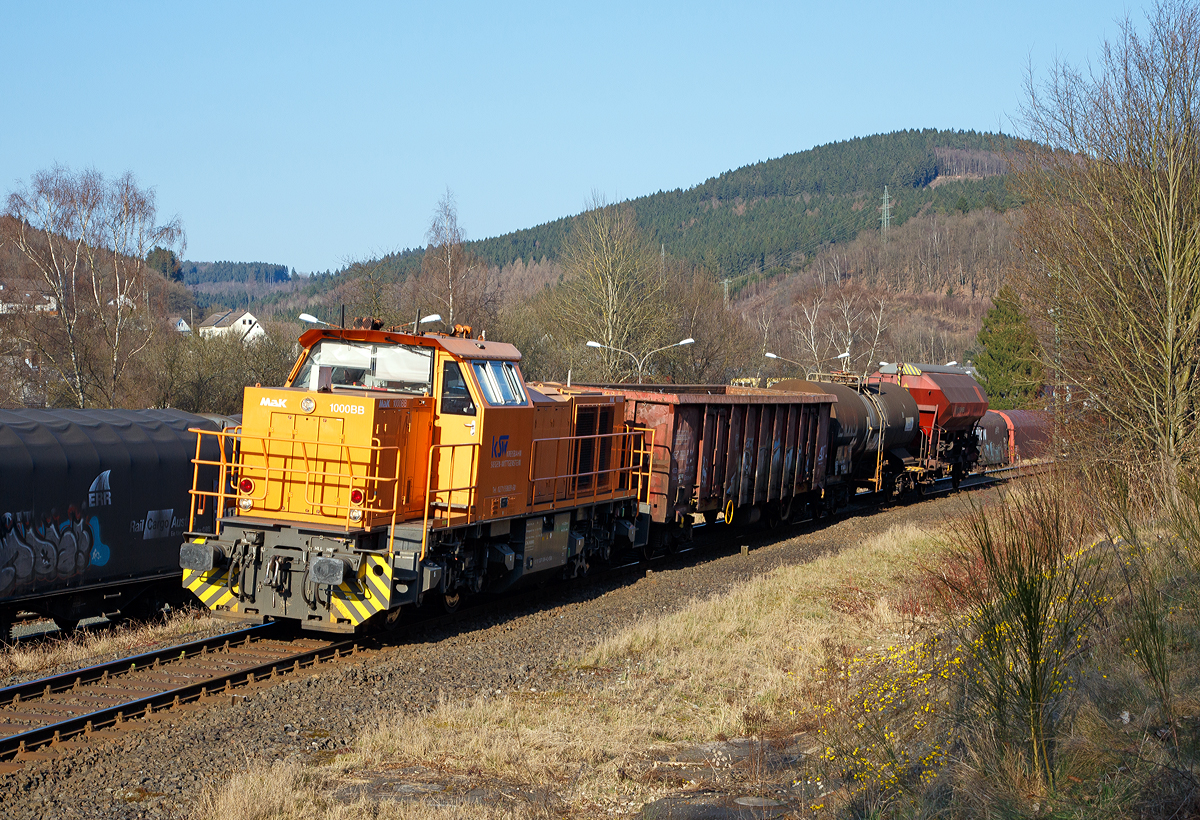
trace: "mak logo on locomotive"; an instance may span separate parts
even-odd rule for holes
[[[264,396],[260,402],[260,406],[265,406],[276,407],[286,409],[286,398],[273,398]]]

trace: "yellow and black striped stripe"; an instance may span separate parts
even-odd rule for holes
[[[387,555],[367,555],[360,567],[357,578],[342,584],[332,590],[332,603],[335,616],[347,620],[356,627],[375,614],[388,608],[391,586],[391,568]]]
[[[199,598],[204,605],[211,609],[215,609],[219,606],[225,605],[235,598],[237,591],[236,586],[230,587],[227,568],[215,568],[204,572],[187,569],[183,570],[183,584]],[[236,611],[237,607],[235,603],[231,611]]]

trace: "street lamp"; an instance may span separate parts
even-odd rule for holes
[[[802,368],[805,367],[800,362],[783,357],[771,352],[765,352],[764,354],[766,358],[787,362]]]
[[[586,342],[586,347],[601,349],[608,349],[631,356],[635,363],[638,371],[638,384],[643,384],[643,373],[644,367],[651,356],[658,352],[675,347],[688,345],[694,343],[694,339],[689,337],[673,344],[658,348],[650,351],[640,358],[629,351],[619,348],[603,344],[590,340]]]
[[[414,335],[420,325],[432,322],[438,322],[442,321],[442,317],[438,314],[434,313],[415,320],[413,324],[413,331]]]
[[[300,320],[306,323],[323,325],[331,327],[337,327],[329,323],[319,319],[307,313],[301,313],[298,317]]]

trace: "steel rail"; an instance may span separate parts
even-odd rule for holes
[[[161,709],[182,705],[215,694],[233,694],[235,689],[284,672],[307,669],[325,660],[357,653],[358,645],[354,639],[331,642],[294,652],[269,651],[250,656],[247,663],[237,663],[236,650],[252,649],[278,631],[280,625],[269,623],[92,667],[0,689],[0,705],[18,720],[45,721],[39,725],[0,724],[0,759],[10,759],[19,754],[151,714]],[[235,661],[233,667],[208,675],[202,667],[186,666],[181,662],[202,658],[221,664]],[[55,696],[84,701],[80,705],[49,702]],[[159,680],[137,679],[132,675],[150,670]],[[60,720],[45,712],[66,712],[70,715]],[[130,688],[108,692],[102,687],[120,687],[126,682]],[[27,713],[10,711],[23,706],[35,711]],[[100,702],[100,708],[93,709],[86,701]],[[178,686],[168,679],[184,680]],[[4,719],[6,711],[0,711],[0,720]],[[201,672],[193,678],[187,674]]]
[[[0,689],[0,707],[11,705],[15,701],[25,700],[36,696],[62,692],[127,671],[134,667],[152,665],[157,661],[173,660],[198,654],[206,650],[221,647],[226,644],[239,645],[254,637],[265,637],[277,630],[278,624],[266,623],[156,650],[18,684]]]

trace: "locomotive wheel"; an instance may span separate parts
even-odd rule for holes
[[[381,633],[388,633],[396,631],[404,621],[401,615],[401,608],[398,607],[378,614],[369,622],[369,628],[373,627],[374,631]]]

